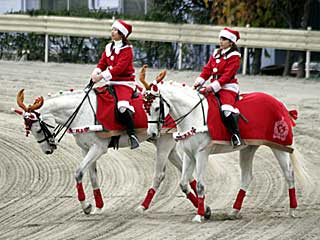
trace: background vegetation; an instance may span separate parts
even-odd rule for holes
[[[98,10],[90,11],[86,8],[81,8],[69,11],[64,10],[52,12],[45,10],[29,11],[29,15],[45,15],[68,16],[98,18],[121,18],[133,20],[156,21],[175,23],[189,23],[234,26],[245,26],[249,24],[253,27],[284,28],[305,29],[311,22],[313,0],[200,0],[185,0],[181,1],[171,0],[156,0],[147,15],[136,15],[132,16]],[[50,36],[50,46],[49,61],[83,63],[96,63],[104,49],[105,44],[110,40],[106,32],[106,39],[94,38],[86,38],[59,36]],[[18,60],[24,57],[30,60],[44,60],[44,36],[24,33],[0,33],[0,59],[14,59]],[[141,41],[132,41],[135,50],[136,64],[140,66],[145,63],[154,67],[177,68],[178,47],[177,43],[168,43]],[[183,44],[183,68],[199,70],[207,61],[214,47],[207,45],[201,45]],[[268,52],[257,49],[250,49],[249,53],[253,60],[248,70],[248,74],[259,74],[261,66],[261,54],[268,56]],[[297,60],[304,63],[304,54],[287,51],[285,74],[288,74],[292,61]]]

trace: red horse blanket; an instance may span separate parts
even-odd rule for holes
[[[242,94],[239,101],[237,101],[234,107],[238,108],[241,113],[246,117],[248,121],[247,124],[241,117],[239,120],[239,126],[242,139],[247,140],[255,140],[255,141],[263,144],[268,143],[286,146],[291,145],[293,141],[293,134],[292,129],[293,121],[290,117],[290,113],[282,103],[273,97],[264,93],[256,92],[254,93],[246,94]],[[218,105],[215,97],[213,94],[209,94],[207,98],[209,106],[207,121],[210,135],[213,140],[224,142],[230,142],[231,136],[223,124],[219,111]],[[296,117],[298,112],[292,111]]]
[[[115,114],[115,102],[114,98],[105,88],[101,87],[102,88],[97,88],[97,112],[96,116],[99,123],[103,125],[105,131],[110,132],[114,132],[110,135],[119,135],[119,131],[126,130],[126,127],[117,121]],[[133,118],[136,129],[146,130],[148,126],[148,122],[146,113],[143,108],[143,101],[142,96],[141,94],[136,98],[132,98],[130,104],[134,107],[135,111]],[[168,115],[165,120],[164,128],[171,128],[169,129],[176,128],[173,119]]]

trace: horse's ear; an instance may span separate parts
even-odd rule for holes
[[[17,102],[18,106],[22,108],[25,112],[28,112],[28,109],[23,102],[24,102],[24,89],[22,89],[18,92],[17,97]]]
[[[158,76],[156,78],[157,83],[161,82],[165,77],[166,75],[166,70],[162,70]]]
[[[34,103],[33,104],[29,106],[29,111],[33,111],[40,108],[43,104],[44,100],[42,96],[41,96],[37,98],[36,98]]]
[[[139,78],[139,79],[146,89],[146,90],[150,90],[151,86],[150,88],[150,84],[147,83],[145,79],[146,75],[146,70],[147,66],[146,64],[144,65],[143,66],[140,71]]]

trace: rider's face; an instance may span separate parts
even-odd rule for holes
[[[121,35],[119,33],[117,28],[112,28],[111,35],[112,40],[114,41],[118,41],[122,39]]]
[[[226,38],[222,37],[220,37],[220,46],[222,49],[226,49],[232,46],[233,42]]]

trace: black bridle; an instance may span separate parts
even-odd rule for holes
[[[52,149],[56,149],[57,147],[55,141],[55,133],[53,133],[48,129],[51,128],[55,128],[49,124],[45,123],[40,117],[40,113],[39,113],[35,111],[30,112],[33,113],[36,117],[36,119],[33,119],[27,116],[23,119],[25,119],[25,122],[27,134],[28,136],[28,131],[30,131],[33,123],[37,122],[38,120],[40,127],[40,131],[39,129],[38,133],[42,132],[44,136],[44,138],[40,140],[36,141],[39,143],[42,143],[46,141],[48,144]]]

